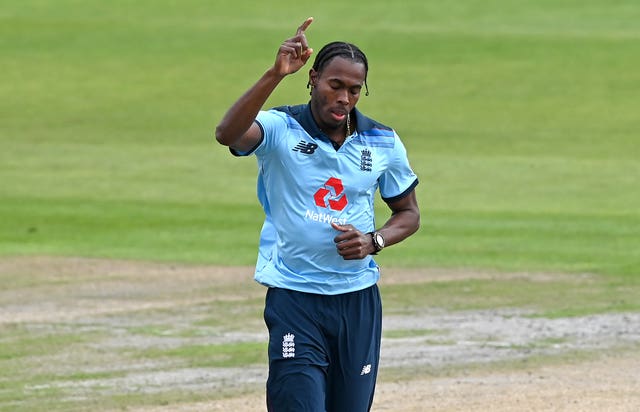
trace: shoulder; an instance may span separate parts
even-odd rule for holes
[[[288,105],[284,106],[280,106],[272,108],[270,111],[275,112],[282,113],[295,118],[301,116],[305,109],[306,105]]]
[[[398,139],[398,137],[394,129],[365,115],[358,111],[356,111],[357,121],[357,127],[359,135],[365,140],[367,144],[375,146],[389,147],[393,147]]]
[[[303,124],[303,119],[305,115],[305,105],[297,105],[295,106],[283,106],[275,107],[265,111],[260,112],[263,116],[267,116],[273,118],[279,119],[279,120],[284,122],[288,127],[293,128],[299,128],[299,124]]]
[[[357,111],[358,130],[363,133],[363,132],[386,134],[394,134],[394,131],[391,127],[377,121]]]
[[[261,110],[258,114],[257,118],[260,119],[260,118],[275,119],[283,119],[289,116],[288,115],[288,114],[284,112],[277,110],[273,109],[270,109],[266,110]]]
[[[256,120],[263,130],[263,133],[266,133],[275,131],[279,131],[290,128],[292,123],[290,115],[286,112],[274,109],[267,110],[263,110],[258,113]]]

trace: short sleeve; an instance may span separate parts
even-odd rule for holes
[[[256,146],[246,152],[241,152],[230,148],[231,153],[236,156],[248,156],[252,154],[261,155],[259,154],[268,152],[274,145],[283,128],[286,128],[286,121],[279,113],[271,110],[272,111],[260,111],[256,117],[255,122],[259,127],[261,129],[262,137]]]
[[[256,155],[264,154],[270,152],[276,146],[286,133],[288,126],[285,114],[274,110],[270,110],[268,111],[261,111],[256,118],[256,122],[260,127],[263,134],[263,138],[261,143],[255,150]]]
[[[379,188],[382,199],[388,204],[401,199],[410,193],[418,185],[418,179],[411,167],[408,160],[406,149],[397,134],[394,139],[396,139],[387,170],[380,176],[379,181],[380,185]]]

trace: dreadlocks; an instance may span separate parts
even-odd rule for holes
[[[365,79],[364,84],[366,93],[364,95],[369,95],[367,82],[368,66],[368,61],[365,55],[356,45],[349,43],[336,41],[326,44],[319,52],[316,56],[312,68],[317,72],[321,72],[328,63],[335,57],[340,57],[364,64],[365,68]],[[310,85],[308,82],[307,89]]]

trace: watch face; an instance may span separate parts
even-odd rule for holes
[[[383,236],[379,233],[375,233],[375,240],[376,246],[380,249],[381,249],[385,246],[385,242]]]

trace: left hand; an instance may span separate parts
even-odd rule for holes
[[[342,256],[344,260],[351,260],[362,259],[376,251],[370,234],[361,232],[351,225],[339,225],[335,223],[331,223],[332,227],[340,232],[334,239],[338,254]]]

